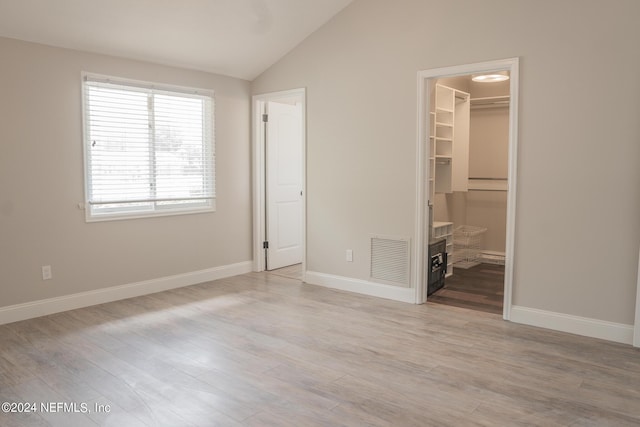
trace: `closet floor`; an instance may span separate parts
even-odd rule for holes
[[[429,302],[443,304],[497,314],[502,314],[503,310],[504,284],[504,265],[480,264],[474,267],[467,269],[454,268],[453,275],[445,279],[445,286],[427,298]]]

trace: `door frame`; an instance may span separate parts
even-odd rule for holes
[[[302,179],[302,248],[303,252],[302,261],[302,267],[303,281],[306,273],[306,194],[306,88],[295,89],[255,95],[252,98],[252,149],[253,199],[253,272],[264,272],[266,268],[265,251],[262,244],[266,239],[266,202],[265,198],[266,184],[265,174],[266,170],[266,157],[264,142],[265,138],[265,128],[262,118],[265,106],[268,102],[286,99],[297,98],[301,101],[301,115],[302,151],[301,167]]]
[[[637,283],[636,304],[634,326],[633,341],[632,346],[640,348],[640,253],[639,255]]]
[[[510,95],[508,161],[508,182],[504,294],[503,319],[510,320],[511,314],[514,272],[514,258],[516,231],[517,200],[516,196],[517,182],[519,82],[519,57],[507,59],[418,71],[418,93],[417,172],[416,235],[416,257],[415,261],[417,278],[415,300],[418,305],[427,301],[426,288],[428,277],[426,258],[428,254],[428,216],[429,188],[426,184],[426,179],[429,175],[429,163],[427,159],[430,130],[430,123],[426,113],[430,111],[429,80],[434,79],[473,74],[491,71],[510,71]]]

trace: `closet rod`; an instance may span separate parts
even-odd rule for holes
[[[509,178],[499,178],[481,177],[470,177],[467,179],[472,180],[500,180],[505,181]]]
[[[508,178],[486,177],[469,177],[469,186],[468,191],[499,191],[504,192],[508,191]]]
[[[480,98],[471,98],[471,108],[485,108],[508,107],[510,104],[510,96],[505,96],[486,97]]]
[[[509,95],[505,95],[503,96],[482,97],[476,98],[472,98],[470,99],[472,104],[481,104],[490,103],[503,102],[507,103],[510,102],[510,97]]]
[[[495,103],[491,104],[486,104],[474,105],[470,106],[471,110],[490,109],[494,109],[509,108],[509,104],[507,103]]]

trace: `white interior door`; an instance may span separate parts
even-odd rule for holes
[[[266,237],[268,242],[267,257],[267,270],[271,270],[300,263],[302,262],[302,191],[303,187],[302,176],[302,146],[301,105],[272,102],[268,102],[266,106],[268,117],[266,128]]]

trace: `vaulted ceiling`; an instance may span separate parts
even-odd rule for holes
[[[256,77],[349,4],[353,0],[0,0],[0,36],[67,48],[118,56],[222,74],[249,80]]]

